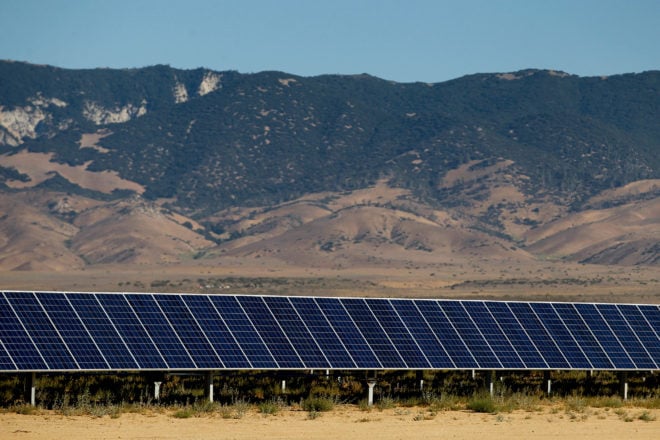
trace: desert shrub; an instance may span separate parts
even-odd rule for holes
[[[584,412],[587,406],[587,402],[584,398],[577,396],[571,396],[566,398],[564,403],[566,411],[579,412],[577,413]]]
[[[656,416],[654,415],[653,415],[647,411],[643,411],[638,417],[639,420],[645,421],[647,422],[656,420]]]
[[[376,403],[376,407],[380,410],[390,409],[395,407],[396,405],[396,400],[393,398],[389,396],[384,396]]]
[[[267,402],[263,402],[259,404],[258,409],[260,413],[273,415],[278,413],[279,412],[280,406],[277,402],[273,401],[269,401]]]
[[[334,401],[328,398],[324,397],[309,397],[301,402],[301,406],[303,410],[310,412],[314,411],[318,412],[331,411],[334,407]]]
[[[599,397],[589,399],[589,406],[596,408],[619,408],[623,406],[623,401],[620,397],[612,396],[605,396]]]
[[[178,418],[183,419],[192,417],[194,415],[194,411],[191,407],[187,406],[186,406],[175,411],[172,415],[174,418]]]
[[[473,396],[467,403],[466,408],[475,412],[484,413],[497,413],[497,406],[494,400],[489,396]]]
[[[306,417],[310,420],[313,420],[321,416],[321,414],[320,412],[315,410],[312,410],[308,412],[308,416]]]

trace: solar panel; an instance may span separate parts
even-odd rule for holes
[[[0,340],[11,362],[5,362],[8,371],[17,370],[47,370],[48,366],[18,317],[3,294],[0,298]]]
[[[318,305],[313,298],[299,297],[289,298],[291,303],[295,308],[311,337],[318,346],[331,368],[348,369],[358,368],[354,360],[338,334],[332,326]],[[319,366],[314,368],[323,368]]]
[[[286,297],[266,297],[263,298],[273,317],[287,336],[289,341],[292,345],[304,365],[311,368],[325,368],[331,364],[325,356],[310,333],[306,325],[302,320],[299,313]]]
[[[551,336],[546,327],[529,303],[508,303],[507,305],[511,310],[516,319],[522,327],[525,334],[532,342],[549,368],[558,369],[564,369],[571,368],[571,366],[556,340]]]
[[[367,302],[368,305],[374,317],[386,334],[399,355],[401,356],[408,368],[415,369],[425,369],[430,368],[431,364],[411,334],[405,323],[393,307],[388,300],[382,300],[374,299]]]
[[[70,351],[78,366],[82,369],[108,369],[109,366],[102,354],[89,334],[65,295],[52,293],[48,294],[39,295],[38,299],[46,314],[48,315],[66,346]]]
[[[104,311],[119,334],[141,369],[170,369],[151,338],[145,329],[144,325],[135,313],[124,295],[108,295],[98,294],[96,296]]]
[[[631,305],[617,305],[616,307],[641,343],[644,349],[649,355],[656,366],[656,368],[660,367],[660,340],[657,333],[653,331],[648,322],[637,306]]]
[[[466,343],[440,306],[436,301],[413,301],[421,313],[425,321],[430,327],[452,361],[455,368],[465,368],[469,369],[480,368],[480,366]]]
[[[185,348],[187,355],[194,359],[194,363],[197,368],[212,368],[222,362],[219,357],[213,346],[204,333],[199,324],[194,318],[180,296],[170,295],[157,295],[156,300],[159,307],[162,311],[178,340]]]
[[[252,366],[242,349],[220,315],[218,313],[208,297],[195,295],[183,295],[180,298],[190,312],[193,318],[218,356],[222,365],[226,368],[247,369],[252,368]]]
[[[33,294],[23,294],[12,292],[7,292],[5,296],[21,324],[25,329],[34,345],[47,365],[48,369],[61,370],[75,370],[80,369],[69,349],[49,317],[38,302],[37,297]]]
[[[412,338],[424,355],[429,364],[437,368],[448,369],[455,368],[455,365],[438,338],[416,305],[414,301],[402,300],[391,300],[391,304],[405,325]]]
[[[553,303],[532,303],[530,306],[541,322],[543,326],[552,340],[557,346],[571,368],[576,369],[594,369],[594,365],[588,358],[573,335],[566,326],[565,322],[560,315],[558,315]],[[578,323],[573,324],[579,327]]]
[[[24,292],[0,292],[0,372],[161,370],[174,371],[240,369],[549,369],[660,370],[660,308],[654,305],[400,299],[344,298],[187,294]]]
[[[507,303],[491,302],[485,305],[490,313],[494,322],[506,339],[508,343],[515,347],[516,353],[525,368],[533,368],[544,369],[550,367],[544,359],[537,346],[538,342],[535,342],[528,334],[523,327],[518,316],[514,314]],[[507,345],[503,343],[502,348],[506,349]]]
[[[253,323],[248,317],[236,297],[230,296],[211,296],[210,299],[214,310],[219,315],[226,326],[232,337],[236,342],[247,359],[252,368],[262,369],[279,368],[279,367],[265,343],[262,337],[255,328]]]
[[[382,365],[386,368],[408,368],[405,362],[378,320],[372,313],[364,299],[347,298],[341,301],[346,310],[370,347]]]
[[[347,350],[351,357],[355,362],[357,368],[379,369],[384,367],[376,356],[373,349],[366,340],[357,326],[340,301],[330,298],[317,298],[315,300],[326,319],[329,325],[337,335],[342,344]]]

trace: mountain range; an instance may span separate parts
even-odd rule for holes
[[[299,267],[386,267],[390,265],[443,265],[477,258],[484,261],[569,261],[587,264],[660,265],[660,72],[584,78],[557,71],[528,69],[520,72],[470,75],[443,83],[395,83],[367,75],[302,77],[281,72],[242,74],[234,71],[182,70],[160,65],[145,68],[73,70],[4,60],[0,64],[0,270],[67,270],[106,264],[177,264],[194,261],[214,262],[233,258],[261,259]]]

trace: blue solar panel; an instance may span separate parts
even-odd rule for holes
[[[218,313],[208,297],[195,295],[182,295],[181,298],[190,311],[196,321],[203,330],[210,343],[226,368],[241,369],[249,369],[253,367],[222,318]]]
[[[406,328],[432,366],[439,369],[446,369],[455,368],[455,365],[440,342],[438,338],[424,318],[414,301],[400,300],[392,300],[391,303],[397,313],[406,324]]]
[[[361,333],[344,307],[338,300],[329,298],[317,298],[315,301],[339,338],[343,345],[348,351],[352,359],[362,368],[384,368],[376,356],[374,352]]]
[[[659,306],[574,303],[542,303],[475,301],[208,295],[186,294],[154,294],[23,292],[0,292],[0,371],[176,370],[273,369],[557,369],[656,370],[660,368],[660,310]]]
[[[264,300],[272,314],[274,318],[286,334],[288,340],[293,346],[300,357],[304,365],[309,368],[332,368],[332,365],[324,355],[307,328],[298,313],[286,297],[265,297]]]
[[[639,307],[632,305],[618,305],[617,308],[622,314],[624,318],[634,332],[637,338],[654,361],[656,366],[660,367],[660,338],[657,333],[653,330],[648,321],[642,313]]]
[[[39,301],[57,329],[80,368],[93,370],[96,369],[110,369],[109,365],[105,360],[92,338],[89,334],[65,295],[60,293],[47,293],[39,295]]]
[[[216,311],[222,318],[227,327],[245,355],[248,359],[253,368],[262,368],[266,369],[279,367],[262,338],[257,331],[252,323],[243,310],[236,297],[226,296],[211,296],[211,301],[214,306]]]
[[[646,349],[636,333],[630,326],[624,317],[620,312],[616,305],[610,304],[600,304],[598,309],[619,342],[629,355],[636,368],[656,369],[657,365],[653,361],[647,349]]]
[[[366,301],[375,318],[387,335],[389,339],[395,347],[398,353],[403,359],[408,368],[421,369],[430,368],[430,363],[410,333],[406,326],[388,300],[382,300],[375,299]]]
[[[191,369],[196,367],[185,347],[178,336],[174,331],[151,295],[133,294],[131,295],[126,295],[126,298],[153,342],[170,369]]]
[[[213,368],[223,364],[221,360],[201,328],[190,312],[180,296],[176,295],[155,295],[155,299],[166,317],[173,330],[194,361],[196,368]]]
[[[640,306],[639,308],[649,324],[653,329],[656,335],[656,336],[660,336],[660,308],[656,306]]]
[[[123,370],[124,369],[134,369],[139,368],[138,363],[128,349],[124,341],[94,295],[86,294],[68,294],[67,296],[71,304],[76,311],[81,321],[100,350],[111,369]]]
[[[525,368],[533,368],[544,369],[549,367],[549,366],[528,334],[520,322],[518,317],[514,314],[507,303],[501,302],[487,302],[485,304],[492,315],[493,319],[497,324],[509,342],[515,349]],[[505,343],[504,348],[507,348]]]
[[[572,368],[563,352],[559,347],[557,342],[550,335],[544,324],[532,308],[530,304],[514,302],[507,304],[519,323],[543,358],[548,367],[556,369],[567,368]]]
[[[596,306],[592,304],[575,304],[576,313],[578,311],[588,330],[598,342],[599,346],[606,355],[608,360],[617,368],[624,369],[632,369],[636,368],[630,357],[613,332],[609,324],[603,317]]]
[[[614,366],[598,342],[594,337],[590,329],[585,323],[583,319],[577,312],[573,304],[560,304],[554,304],[555,310],[558,314],[565,325],[571,333],[576,342],[589,360],[593,368],[600,369],[608,369]]]
[[[483,302],[468,302],[463,303],[466,311],[469,315],[483,337],[488,343],[490,349],[494,352],[501,364],[516,368],[525,368],[525,365],[507,336],[502,330],[500,326]]]
[[[341,302],[373,351],[379,360],[383,368],[406,368],[407,366],[383,329],[370,310],[364,299],[342,299]]]
[[[594,368],[581,348],[556,311],[552,304],[548,303],[533,303],[529,305],[534,311],[552,339],[561,350],[562,355],[566,358],[571,368],[586,369],[592,369]]]
[[[478,329],[461,302],[453,301],[440,301],[439,304],[458,333],[462,338],[468,348],[481,368],[502,368],[503,366],[486,340]]]
[[[0,371],[5,371],[16,370],[17,368],[9,354],[6,350],[0,338]]]
[[[68,348],[63,341],[42,308],[34,294],[28,294],[24,295],[17,293],[9,292],[5,294],[13,309],[28,333],[50,370],[63,370],[80,369]]]
[[[451,359],[453,364],[465,368],[479,368],[480,366],[462,338],[447,317],[436,301],[415,301],[417,306],[424,318]]]
[[[137,362],[140,368],[145,369],[168,369],[169,367],[154,344],[151,338],[129,304],[124,296],[120,294],[98,294],[97,298],[115,327],[121,335],[123,340]]]
[[[280,368],[304,368],[304,365],[295,350],[268,308],[264,302],[263,298],[256,296],[239,297],[240,303],[274,358]]]
[[[20,320],[16,315],[4,295],[0,297],[0,338],[4,347],[16,365],[19,370],[44,370],[48,368],[46,363],[22,325]],[[16,368],[9,368],[10,371]]]
[[[343,343],[313,298],[302,298],[294,297],[290,299],[313,339],[317,344],[330,365],[328,368],[352,369],[357,367]]]

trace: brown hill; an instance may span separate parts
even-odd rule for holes
[[[145,202],[137,198],[114,202],[100,202],[82,197],[43,191],[25,193],[0,194],[0,270],[33,270],[58,271],[75,270],[103,263],[140,264],[154,264],[178,262],[192,257],[198,250],[213,244],[193,231],[194,222],[162,209],[158,205]]]
[[[570,260],[600,264],[619,264],[626,265],[645,264],[656,265],[660,263],[660,228],[658,222],[660,218],[660,198],[634,202],[611,208],[588,210],[570,215],[528,232],[525,237],[528,250],[538,256],[566,258]]]
[[[521,179],[501,172],[498,166],[495,172],[473,181],[462,176],[460,188],[455,182],[454,199],[467,192],[480,191],[479,196],[455,205],[431,206],[404,189],[391,187],[384,180],[372,187],[354,191],[313,194],[275,206],[226,209],[196,221],[170,210],[166,200],[148,202],[138,197],[105,202],[74,195],[38,190],[0,194],[0,270],[75,270],[108,264],[150,266],[188,264],[194,259],[201,264],[226,264],[230,261],[266,261],[290,267],[326,268],[427,267],[478,261],[480,265],[552,260],[619,265],[658,265],[660,241],[660,199],[655,195],[659,186],[657,181],[645,181],[599,195],[590,201],[592,208],[581,212],[565,213],[556,203],[525,199],[515,185]]]

